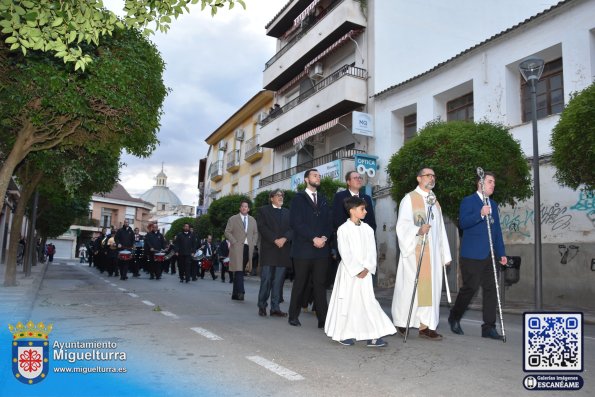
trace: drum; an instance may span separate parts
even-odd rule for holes
[[[193,259],[193,260],[197,261],[203,259],[203,254],[202,250],[199,249],[192,255]]]
[[[213,264],[212,260],[210,260],[206,258],[203,258],[201,264],[201,268],[206,271],[208,271],[212,268]]]
[[[128,261],[132,259],[132,252],[128,250],[121,250],[118,255],[118,259],[122,261]]]
[[[226,257],[221,260],[222,265],[226,267],[230,266],[229,265],[230,260],[229,257]]]
[[[154,256],[154,261],[157,262],[164,262],[165,260],[165,253],[155,253]]]

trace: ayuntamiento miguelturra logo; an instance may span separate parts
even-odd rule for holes
[[[20,321],[15,326],[9,325],[9,329],[13,336],[12,345],[12,371],[16,379],[25,384],[35,384],[40,382],[47,377],[49,370],[49,334],[52,330],[52,324],[46,325],[42,322],[36,324],[31,320],[24,325]]]

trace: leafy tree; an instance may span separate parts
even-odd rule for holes
[[[210,218],[206,214],[197,218],[195,222],[195,231],[200,239],[205,239],[209,234],[213,236],[213,238],[220,238],[220,235],[214,234],[214,228],[210,221]]]
[[[588,190],[595,190],[595,82],[582,91],[572,94],[569,102],[563,111],[559,121],[552,131],[551,144],[553,150],[552,161],[557,169],[555,176],[559,183],[576,190],[581,184],[585,184]]]
[[[170,229],[166,233],[164,237],[167,241],[174,239],[177,234],[183,231],[183,227],[185,223],[189,223],[193,227],[196,229],[195,224],[195,218],[191,217],[182,217],[172,222]]]
[[[119,153],[121,148],[136,156],[149,156],[156,146],[162,104],[167,92],[162,80],[164,64],[155,46],[135,30],[118,30],[93,50],[94,64],[85,75],[70,71],[62,62],[43,53],[33,53],[26,57],[21,54],[9,52],[4,43],[0,42],[0,151],[3,161],[0,171],[0,197],[4,197],[8,183],[16,168],[29,154],[61,146],[87,145],[92,142],[95,148],[111,148]]]
[[[433,168],[437,176],[435,191],[443,212],[453,221],[457,219],[460,201],[465,196],[476,190],[475,180],[477,167],[481,167],[486,171],[493,171],[497,178],[497,187],[493,198],[500,203],[513,205],[517,201],[531,197],[531,189],[529,167],[518,142],[514,140],[508,130],[503,126],[487,122],[478,123],[459,121],[442,122],[436,121],[428,124],[420,130],[419,135],[405,144],[400,150],[391,157],[387,168],[392,184],[391,195],[397,203],[417,185],[416,175],[418,170],[423,167]]]
[[[20,50],[24,56],[31,50],[47,52],[64,62],[74,63],[76,70],[80,68],[84,70],[94,59],[84,44],[99,46],[101,41],[119,29],[130,28],[143,31],[147,35],[155,32],[148,27],[154,25],[155,31],[168,32],[172,18],[176,18],[181,14],[190,12],[188,5],[201,3],[201,11],[210,6],[211,15],[215,15],[218,9],[226,4],[232,9],[237,2],[245,9],[244,0],[124,0],[125,16],[121,20],[112,12],[105,9],[102,0],[62,0],[58,2],[54,0],[1,0],[0,5],[0,38],[13,50]]]
[[[213,201],[210,205],[207,214],[212,225],[213,236],[223,236],[227,222],[230,217],[238,213],[239,213],[240,203],[241,199],[247,199],[250,203],[250,214],[254,216],[255,210],[252,205],[252,201],[246,196],[238,194],[234,194],[230,195],[227,195]]]

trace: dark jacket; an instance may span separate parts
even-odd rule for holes
[[[229,256],[229,248],[228,243],[226,239],[223,239],[219,244],[217,248],[217,253],[219,256],[220,257],[224,258]]]
[[[459,225],[463,233],[461,245],[461,257],[480,260],[490,256],[490,250],[488,232],[486,224],[486,218],[482,218],[480,214],[483,203],[477,192],[473,194],[464,198],[461,202],[459,216]],[[491,230],[495,259],[498,261],[501,257],[506,255],[505,252],[498,211],[498,205],[495,201],[490,199],[490,205],[492,209],[492,216],[494,221],[491,225]]]
[[[176,251],[179,255],[193,255],[197,248],[195,237],[193,233],[189,232],[186,233],[182,231],[177,234],[174,243]]]
[[[146,234],[144,241],[145,254],[152,256],[156,252],[165,249],[166,245],[165,239],[162,234],[158,231],[152,232]],[[150,251],[152,247],[153,251]]]
[[[291,251],[291,257],[301,259],[311,259],[329,257],[329,245],[332,231],[331,228],[330,209],[324,195],[319,191],[317,195],[317,205],[315,205],[309,195],[304,191],[299,191],[291,201],[290,218],[290,225],[293,232],[293,237]],[[329,240],[322,249],[314,247],[313,241],[314,237],[321,237],[326,236]]]
[[[349,197],[351,197],[351,192],[347,189],[337,193],[334,196],[332,213],[333,225],[333,230],[335,231],[350,217],[344,207],[344,200]],[[371,197],[368,195],[359,193],[359,197],[364,199],[367,203],[366,208],[367,213],[363,221],[371,227],[376,232],[376,225],[374,209],[372,203]]]
[[[135,236],[134,232],[131,227],[123,227],[117,231],[115,237],[116,244],[121,245],[121,248],[132,249],[135,241]]]
[[[267,205],[260,208],[258,212],[258,221],[260,236],[259,263],[263,266],[275,266],[290,267],[292,264],[290,256],[291,252],[291,241],[293,237],[293,233],[290,224],[290,211],[285,208],[276,209],[271,205]],[[280,249],[274,242],[275,240],[283,237],[288,240]]]
[[[201,248],[200,248],[202,252],[205,257],[209,258],[215,255],[216,253],[216,246],[212,243],[209,244],[209,243],[205,241]]]

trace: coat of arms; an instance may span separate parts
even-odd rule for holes
[[[9,330],[13,334],[12,351],[12,367],[14,376],[21,382],[27,384],[35,384],[45,379],[49,370],[49,343],[48,336],[52,329],[52,323],[47,326],[42,322],[36,324],[30,321],[24,325],[19,321],[15,327],[9,324]]]

